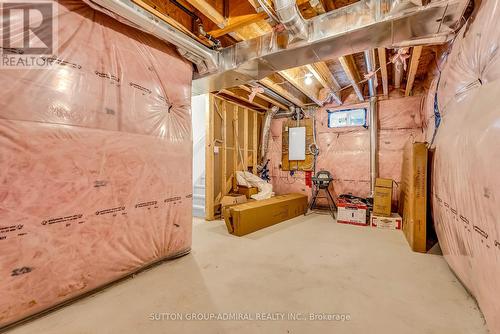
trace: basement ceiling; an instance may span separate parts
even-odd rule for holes
[[[134,0],[134,2],[143,3],[171,18],[206,44],[210,44],[208,40],[200,35],[197,25],[197,17],[202,25],[204,30],[217,36],[223,47],[228,46],[240,41],[254,38],[270,32],[272,28],[257,1],[253,0],[232,1],[228,0]],[[321,104],[321,90],[333,92],[340,90],[337,94],[342,99],[354,93],[353,84],[348,75],[349,71],[362,82],[358,84],[360,91],[367,95],[365,76],[367,72],[363,53],[356,53],[346,57],[353,59],[349,64],[352,68],[344,68],[338,59],[332,59],[320,64],[282,71],[268,77],[259,83],[297,105],[308,105]],[[298,7],[305,18],[310,18],[323,13],[350,5],[358,0],[321,0],[317,1],[297,0]],[[429,68],[434,62],[436,55],[436,46],[423,47],[415,74],[414,87],[421,86],[426,79]],[[393,64],[389,62],[395,54],[395,50],[386,50],[387,74],[386,78],[390,91],[393,84]],[[402,80],[401,85],[403,93],[406,84],[411,58],[406,60],[407,64],[407,70]],[[383,94],[382,84],[383,78],[380,69],[377,73],[378,84],[378,94]],[[248,99],[248,94],[247,90],[235,89],[231,90],[242,94],[241,100]],[[304,76],[311,72],[313,82],[309,85],[304,85]],[[375,51],[377,68],[380,68],[379,53]],[[270,105],[265,103],[264,108]]]

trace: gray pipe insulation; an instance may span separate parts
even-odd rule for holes
[[[272,119],[289,118],[299,114],[302,110],[298,107],[291,105],[289,111],[283,111],[279,112],[279,107],[274,106],[270,109],[266,111],[262,125],[261,138],[261,148],[260,146],[261,154],[261,161],[257,168],[259,173],[264,167],[268,159],[267,159],[269,144],[270,129],[271,125]]]
[[[268,146],[269,142],[269,138],[271,122],[274,116],[278,113],[279,109],[278,107],[274,106],[272,108],[267,110],[262,124],[261,139],[261,163],[257,167],[259,173],[264,167],[267,161]]]

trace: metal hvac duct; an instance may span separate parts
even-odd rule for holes
[[[285,118],[289,118],[295,116],[299,117],[302,110],[298,107],[292,105],[289,107],[289,111],[282,111],[277,107],[273,107],[267,110],[264,117],[262,124],[261,137],[261,148],[260,146],[261,154],[261,160],[258,166],[259,173],[264,167],[266,165],[269,147],[269,141],[270,131],[272,119]]]
[[[93,7],[129,25],[142,30],[176,46],[180,54],[196,65],[197,70],[193,78],[193,94],[201,94],[236,86],[261,79],[275,72],[324,60],[331,59],[378,47],[396,48],[417,45],[444,43],[453,37],[455,29],[459,24],[468,0],[436,0],[424,6],[419,6],[408,0],[363,0],[353,4],[307,20],[301,17],[293,0],[275,0],[276,15],[289,30],[282,32],[272,32],[254,39],[243,41],[220,50],[212,50],[170,25],[159,17],[139,6],[132,0],[83,0]],[[394,8],[385,13],[382,8]],[[391,6],[396,1],[398,6]]]
[[[176,46],[179,53],[184,57],[196,65],[197,71],[201,75],[217,71],[219,68],[219,52],[210,49],[172,26],[160,18],[139,6],[131,0],[83,0],[93,8],[113,17],[124,23],[148,33]]]
[[[272,32],[253,39],[240,42],[220,50],[219,67],[215,73],[194,73],[193,94],[200,94],[240,85],[255,80],[259,80],[275,72],[320,61],[331,59],[379,47],[391,48],[444,43],[454,36],[454,30],[459,23],[468,0],[436,0],[424,6],[418,6],[408,1],[407,6],[396,6],[394,11],[384,12],[381,8],[392,8],[386,4],[392,0],[362,0],[353,4],[304,21],[306,25],[307,39],[290,41],[288,32]],[[285,19],[290,17],[288,25],[295,31],[303,31],[298,17],[293,18],[293,9],[286,17],[284,7],[276,14]],[[282,2],[290,3],[290,0],[275,0],[280,6]]]
[[[261,162],[258,166],[259,173],[264,167],[267,161],[268,146],[271,123],[274,116],[279,112],[279,108],[275,106],[266,111],[263,121],[262,125],[261,138],[261,148],[260,146],[261,154]]]
[[[289,33],[292,41],[296,39],[304,40],[308,38],[308,27],[307,23],[302,16],[296,4],[295,0],[273,0],[274,6],[279,20],[284,26]]]
[[[372,75],[368,80],[368,85],[370,97],[376,97],[377,77],[375,71],[376,70],[375,59],[375,51],[376,50],[372,49],[370,50],[365,50],[364,53],[364,57],[367,68],[367,70],[368,74],[372,74]]]

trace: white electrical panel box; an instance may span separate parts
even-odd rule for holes
[[[306,127],[289,127],[289,160],[305,160],[306,144]]]

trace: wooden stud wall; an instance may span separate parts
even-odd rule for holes
[[[206,172],[206,176],[210,175],[211,176],[213,175],[214,165],[214,151],[215,147],[214,134],[214,117],[215,117],[213,108],[215,101],[214,95],[210,94],[209,99],[209,112],[207,113],[206,126],[206,143],[205,156]],[[206,177],[205,180],[206,195],[205,198],[205,210],[207,220],[210,216],[213,220],[214,214],[213,198],[214,188],[214,181],[213,177]],[[210,192],[208,191],[210,188]]]
[[[257,111],[227,100],[219,96],[210,94],[207,124],[206,157],[206,220],[215,220],[220,213],[220,200],[232,190],[236,190],[235,171],[246,170],[257,174],[258,154],[258,138],[260,131]]]

